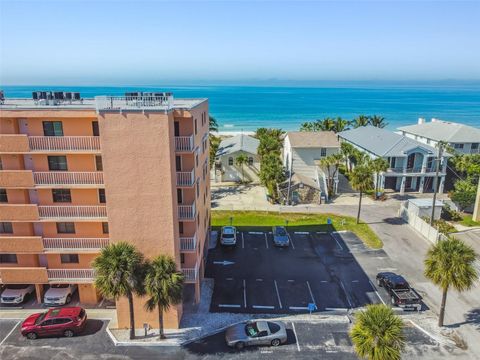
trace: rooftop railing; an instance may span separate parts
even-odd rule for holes
[[[168,96],[99,96],[95,97],[97,111],[110,111],[133,110],[157,110],[166,111],[172,109],[174,104],[173,94]]]

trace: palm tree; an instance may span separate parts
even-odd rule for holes
[[[355,316],[355,323],[350,332],[350,336],[352,340],[356,354],[362,358],[372,360],[400,360],[402,352],[405,346],[405,338],[403,332],[404,325],[400,317],[394,314],[392,309],[382,304],[377,304],[373,305],[368,305],[366,310],[357,312]]]
[[[372,115],[369,120],[371,125],[379,128],[383,128],[387,126],[389,124],[385,122],[385,118],[381,116],[376,115]]]
[[[244,163],[245,165],[248,161],[248,158],[246,154],[242,153],[236,157],[235,162],[237,166],[241,167],[242,176],[242,180],[243,182],[245,181],[244,174]]]
[[[354,159],[354,154],[356,149],[351,144],[346,142],[342,142],[341,145],[341,153],[344,157],[345,161],[345,165],[347,172],[351,172],[353,170],[352,169],[351,165]]]
[[[376,200],[378,196],[378,195],[380,175],[381,172],[385,172],[389,168],[389,164],[385,159],[381,158],[377,158],[373,160],[371,160],[369,165],[371,169],[375,174],[376,179],[375,184],[375,194],[374,196]]]
[[[135,338],[135,323],[133,301],[133,294],[141,295],[144,293],[143,284],[144,267],[143,256],[133,245],[125,242],[118,242],[120,243],[111,244],[103,248],[99,256],[93,261],[92,265],[96,273],[95,278],[95,286],[103,296],[117,300],[123,296],[127,297],[129,305],[130,325],[130,339]]]
[[[359,203],[357,217],[355,222],[359,225],[361,208],[362,198],[363,193],[373,188],[372,174],[372,170],[366,165],[361,165],[355,167],[351,175],[350,181],[352,186],[355,190],[359,191]]]
[[[336,133],[344,131],[349,129],[348,127],[350,123],[349,121],[340,117],[337,117],[334,121],[334,125],[332,130]]]
[[[440,240],[429,248],[425,261],[425,266],[424,275],[443,290],[438,325],[443,326],[448,289],[452,287],[460,293],[473,287],[474,283],[478,278],[478,274],[474,266],[474,262],[478,256],[471,246],[456,238],[448,238],[444,240]]]
[[[209,131],[212,132],[218,132],[218,123],[216,119],[213,116],[209,116]]]
[[[354,128],[363,127],[369,125],[370,121],[369,117],[364,115],[360,115],[352,121],[351,124]]]
[[[179,304],[182,300],[183,285],[184,281],[184,276],[182,272],[177,271],[176,264],[172,258],[166,255],[160,255],[148,264],[145,279],[145,290],[149,298],[145,304],[145,308],[149,311],[153,311],[156,307],[158,309],[159,329],[159,333],[160,339],[165,339],[164,330],[163,314],[173,305]]]
[[[343,160],[343,155],[339,153],[335,153],[323,158],[320,161],[320,165],[326,169],[327,183],[329,195],[332,195],[334,192],[334,180],[338,172],[338,168]]]

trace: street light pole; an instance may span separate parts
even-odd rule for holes
[[[430,221],[430,226],[432,226],[433,227],[435,211],[436,199],[436,197],[439,185],[439,177],[438,179],[439,174],[441,158],[443,153],[443,143],[439,141],[438,146],[439,146],[437,159],[436,160],[436,172],[434,184],[434,192],[433,199],[431,216]]]

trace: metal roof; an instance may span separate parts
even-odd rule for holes
[[[238,134],[238,135],[231,137],[222,140],[217,151],[216,155],[217,157],[226,155],[241,151],[252,154],[256,155],[259,144],[259,140],[250,136],[243,134]]]
[[[420,136],[437,141],[444,141],[452,143],[480,143],[480,129],[470,126],[458,123],[439,120],[419,124],[400,127],[397,129],[411,134]]]
[[[340,144],[335,133],[332,131],[322,131],[314,132],[298,131],[293,132],[287,132],[286,137],[288,136],[291,147],[296,148],[339,148]]]

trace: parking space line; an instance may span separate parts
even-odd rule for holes
[[[358,280],[352,280],[352,283],[357,283],[360,281]]]
[[[242,237],[242,249],[244,249],[244,233],[243,232],[241,233]]]
[[[294,232],[294,234],[307,235],[310,233],[308,232],[303,232],[297,231],[299,232]]]
[[[328,281],[326,280],[322,280],[319,282],[324,283],[328,283]]]
[[[263,281],[263,279],[259,278],[257,278],[256,281]]]
[[[252,305],[252,308],[259,309],[275,309],[275,307],[273,306],[257,305]]]
[[[21,322],[22,321],[20,321],[15,324],[15,325],[10,331],[4,338],[0,343],[0,345],[1,347],[6,340],[13,332]]]
[[[292,310],[306,310],[310,309],[308,307],[294,306],[290,306],[289,309]]]
[[[345,294],[347,300],[350,307],[351,308],[353,308],[352,303],[351,304],[350,298],[342,281],[340,279],[340,285]]]
[[[287,233],[289,238],[290,242],[291,245],[293,250],[295,250],[295,246],[292,238],[289,233]]]
[[[296,341],[297,349],[299,352],[301,351],[299,343],[298,335],[297,335],[294,323],[292,322],[291,321],[293,332],[295,336]]]
[[[228,278],[226,278],[226,280],[230,280],[229,281],[234,279],[231,277]]]
[[[251,231],[253,232],[247,232],[250,234],[257,235],[261,235],[264,233],[262,232],[255,232]]]
[[[276,280],[274,280],[274,283],[276,291],[277,297],[279,304],[280,309],[282,309],[282,304],[281,299],[280,297],[278,288]]]
[[[242,305],[234,304],[219,304],[218,307],[225,308],[240,308],[241,306]]]
[[[306,281],[310,295],[313,303],[316,305],[316,302],[314,297],[310,286],[309,281]]]
[[[316,234],[326,234],[329,232],[316,232]]]
[[[266,249],[269,249],[268,240],[267,235],[268,234],[264,233],[265,237],[265,241]]]
[[[244,301],[244,305],[245,309],[247,307],[246,286],[246,281],[244,278],[243,283],[243,289]]]
[[[332,232],[331,234],[334,239],[335,240],[337,244],[341,251],[342,250],[343,252],[343,248],[339,242],[337,238],[337,236],[338,232]]]
[[[372,289],[373,289],[377,296],[383,304],[384,305],[386,305],[385,301],[383,299],[378,292],[376,288],[372,282],[373,281],[369,280],[371,287],[372,285]]]

